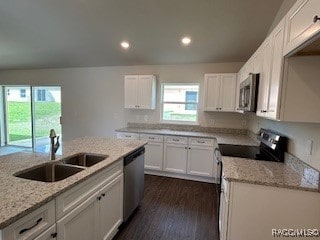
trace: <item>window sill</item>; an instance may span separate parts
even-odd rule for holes
[[[200,126],[200,123],[198,122],[187,122],[171,121],[167,121],[163,120],[159,122],[162,124],[166,124],[177,125],[185,125],[196,126]]]

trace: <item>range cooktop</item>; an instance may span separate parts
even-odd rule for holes
[[[284,153],[286,149],[287,138],[276,133],[271,130],[261,129],[259,137],[261,141],[260,146],[251,146],[239,145],[219,144],[219,149],[222,156],[227,156],[244,158],[256,160],[283,162],[284,160]]]

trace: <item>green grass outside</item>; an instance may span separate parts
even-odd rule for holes
[[[27,139],[31,139],[31,112],[30,103],[26,102],[18,102],[8,101],[8,124],[9,138],[9,142]],[[61,134],[61,127],[59,118],[61,114],[61,104],[54,102],[35,102],[35,117],[36,133],[36,137],[41,137],[48,136],[51,128],[55,129],[57,133]]]
[[[176,113],[172,111],[166,111],[162,114],[164,114],[163,117],[164,120],[171,120],[184,121],[188,121],[192,122],[196,121],[196,114],[184,114]]]

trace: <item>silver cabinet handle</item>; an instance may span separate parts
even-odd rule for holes
[[[150,137],[148,138],[154,140],[155,138],[154,137]]]
[[[178,142],[180,140],[178,139],[172,139],[172,141]]]
[[[205,141],[198,141],[198,143],[205,143]]]

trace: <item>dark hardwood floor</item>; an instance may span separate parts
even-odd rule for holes
[[[145,175],[145,187],[144,196],[141,207],[131,219],[121,227],[114,240],[208,240],[218,240],[217,216],[216,203],[217,205],[216,185],[212,184],[171,178],[161,177],[149,175]]]

